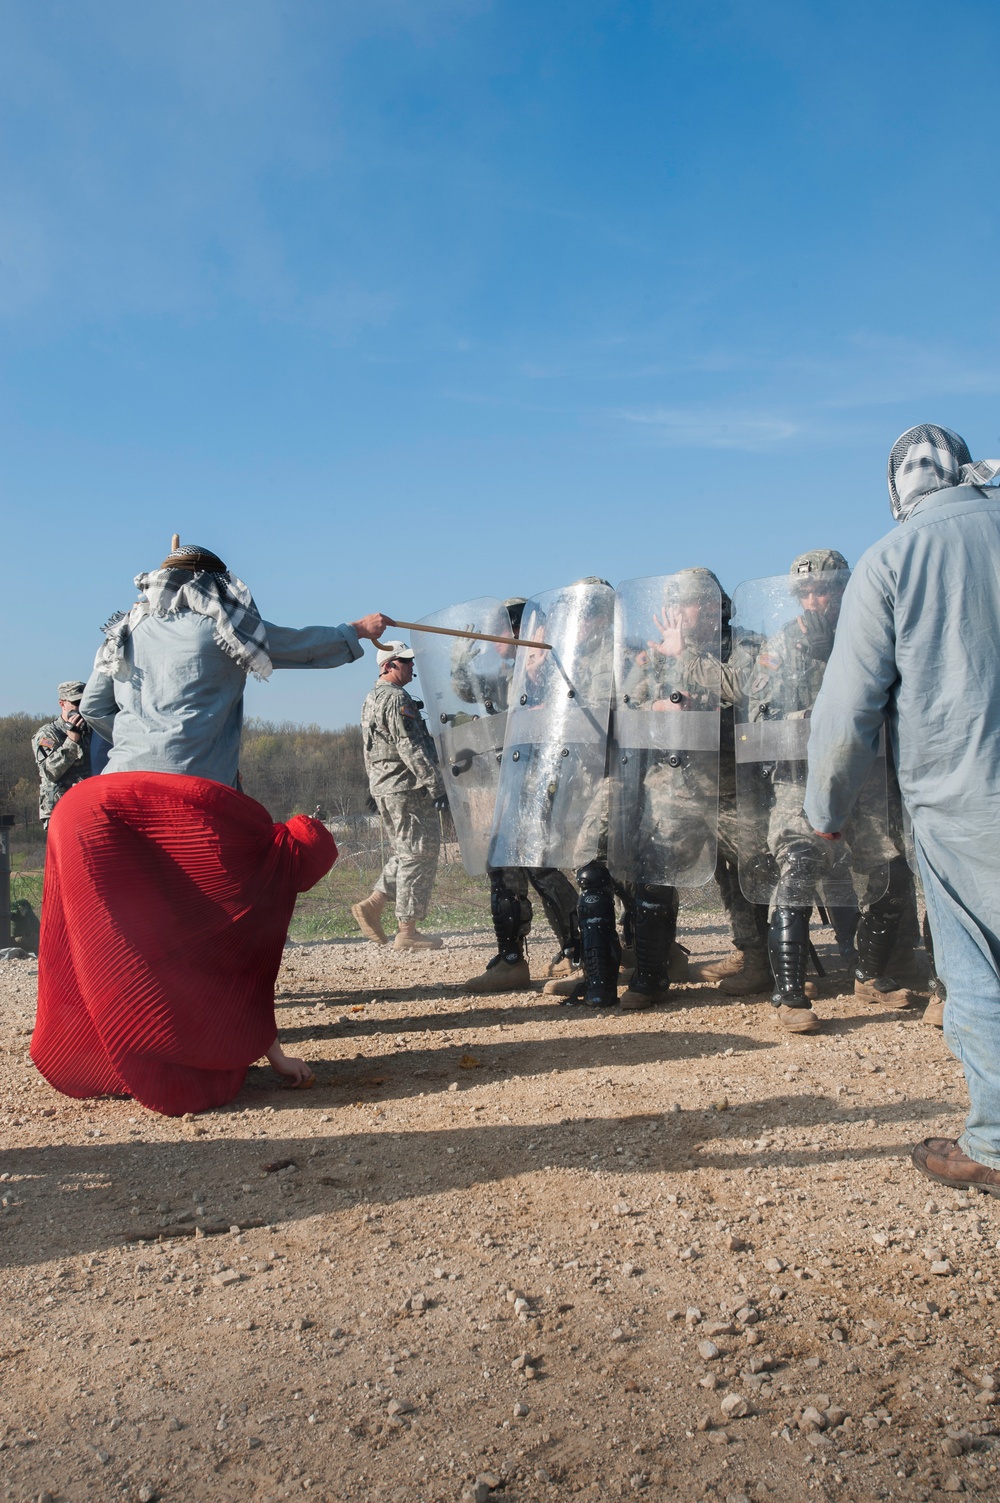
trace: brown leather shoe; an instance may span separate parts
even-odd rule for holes
[[[961,1149],[956,1141],[940,1138],[928,1138],[912,1149],[911,1159],[915,1167],[928,1178],[954,1188],[977,1189],[1000,1199],[1000,1170],[991,1168],[968,1157]]]

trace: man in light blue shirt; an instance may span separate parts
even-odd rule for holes
[[[1000,472],[1000,460],[973,461],[963,438],[937,425],[922,425],[903,434],[890,453],[888,479],[893,514],[901,525],[865,553],[847,586],[831,658],[812,715],[805,811],[817,833],[837,839],[876,754],[883,718],[888,724],[903,799],[910,815],[939,971],[946,986],[944,1037],[964,1068],[971,1107],[961,1139],[927,1139],[913,1150],[914,1164],[929,1177],[955,1187],[976,1187],[1000,1197],[1000,490],[983,486]]]
[[[245,684],[249,673],[264,679],[276,668],[323,669],[336,667],[362,657],[361,638],[376,640],[390,620],[379,612],[347,625],[286,628],[262,620],[247,587],[228,571],[218,556],[194,544],[175,548],[159,569],[136,577],[141,599],[130,612],[111,621],[79,708],[84,720],[112,745],[105,772],[153,771],[183,774],[237,786]]]

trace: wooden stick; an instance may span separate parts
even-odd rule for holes
[[[392,620],[392,625],[403,629],[499,643],[517,648],[532,647],[551,651],[551,644],[539,641],[488,634],[465,630],[446,628],[404,621]],[[380,650],[389,650],[384,643],[376,641],[374,645]]]

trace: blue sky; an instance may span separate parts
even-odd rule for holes
[[[172,532],[215,548],[250,585],[265,616],[287,624],[345,620],[377,608],[410,619],[479,594],[531,593],[592,573],[617,580],[708,563],[726,583],[778,572],[803,548],[835,545],[852,560],[890,526],[883,467],[891,441],[912,422],[941,421],[966,435],[976,458],[1000,453],[997,285],[997,116],[988,66],[1000,42],[1000,12],[990,3],[715,3],[523,3],[519,0],[169,0],[2,0],[0,4],[0,468],[5,524],[3,711],[52,705],[57,681],[89,670],[101,621],[133,600],[132,575],[160,562]],[[281,674],[247,692],[250,713],[335,726],[355,718],[374,673],[371,659],[330,674]]]

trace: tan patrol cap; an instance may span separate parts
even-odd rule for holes
[[[59,700],[77,703],[82,699],[86,686],[84,682],[78,680],[61,682],[58,688],[57,695]]]

